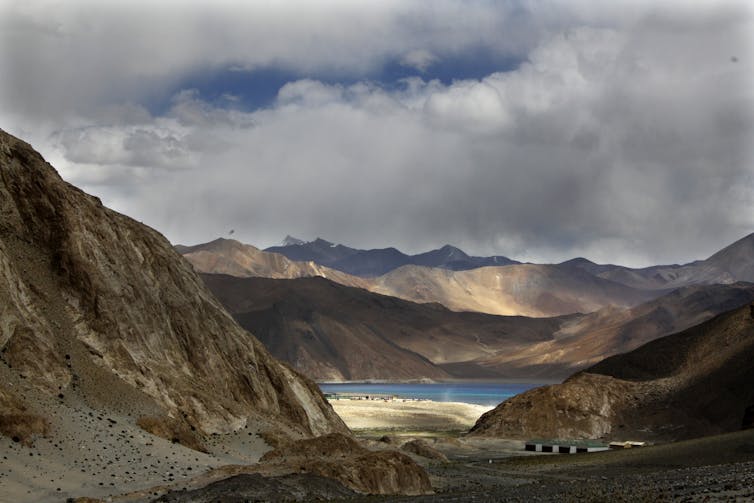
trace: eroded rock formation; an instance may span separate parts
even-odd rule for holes
[[[310,436],[347,430],[313,383],[272,358],[260,342],[239,327],[211,295],[189,265],[157,231],[103,206],[100,201],[65,182],[28,144],[0,131],[0,350],[7,379],[24,378],[42,392],[53,395],[75,393],[91,405],[161,412],[206,433],[230,432],[256,420],[297,435]],[[11,383],[2,381],[0,391],[7,392]]]

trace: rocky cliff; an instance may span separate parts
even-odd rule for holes
[[[754,401],[754,367],[750,364],[754,357],[754,318],[748,305],[720,315],[695,327],[652,341],[631,352],[610,357],[557,385],[538,388],[509,399],[481,417],[471,431],[471,435],[513,437],[605,438],[663,440],[676,440],[739,430],[745,422],[746,410]]]
[[[99,200],[68,184],[27,144],[0,130],[0,349],[2,353],[0,397],[13,397],[12,383],[19,378],[43,394],[66,396],[74,393],[90,405],[137,410],[137,404],[182,420],[195,429],[207,433],[235,431],[250,422],[265,422],[292,433],[307,436],[347,430],[313,383],[271,357],[259,341],[239,327],[211,295],[189,265],[158,232],[103,206]],[[23,397],[5,400],[23,411]]]

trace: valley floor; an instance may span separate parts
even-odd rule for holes
[[[466,436],[462,434],[486,408],[467,404],[425,401],[334,400],[333,405],[369,449],[396,449],[409,440],[419,438],[448,458],[446,462],[410,455],[429,472],[435,495],[411,497],[350,496],[347,501],[361,502],[398,501],[408,502],[521,501],[754,501],[754,430],[663,445],[590,454],[558,455],[525,452],[522,441]],[[51,401],[40,405],[54,418],[55,440],[38,439],[32,449],[0,437],[0,501],[65,501],[66,497],[86,495],[123,502],[148,502],[172,489],[174,497],[163,496],[163,501],[191,501],[190,491],[236,473],[221,466],[254,464],[269,447],[251,430],[207,442],[212,455],[199,453],[147,434],[133,425],[133,417],[116,415],[102,416],[80,404]],[[323,495],[339,496],[338,489],[325,484],[329,479],[313,478],[289,481],[305,494],[317,487]],[[233,482],[219,481],[217,496],[221,501],[234,494]]]
[[[469,429],[481,415],[493,407],[455,402],[437,402],[429,400],[391,399],[335,399],[329,401],[336,412],[353,431],[371,430],[376,431],[464,431]]]
[[[429,472],[435,494],[424,496],[379,496],[343,495],[334,488],[322,487],[325,479],[317,478],[285,479],[285,486],[296,486],[290,497],[296,501],[309,501],[314,490],[318,497],[355,503],[398,502],[412,503],[429,502],[516,502],[559,501],[588,502],[723,501],[746,502],[754,500],[754,430],[664,445],[588,454],[536,454],[523,451],[523,442],[509,440],[446,436],[424,436],[423,440],[447,457],[449,461],[434,461],[411,455]],[[252,479],[219,481],[200,491],[174,492],[158,500],[168,502],[219,501],[276,501],[275,492],[271,492],[264,481]],[[377,440],[374,436],[361,434],[361,439],[372,449],[394,448],[413,437],[405,434]]]
[[[464,438],[453,441],[438,439],[432,442],[433,447],[447,455],[449,463],[423,462],[431,476],[436,495],[409,497],[364,498],[351,501],[451,502],[488,501],[532,502],[537,501],[647,502],[662,501],[754,501],[754,429],[741,432],[663,445],[598,453],[569,455],[549,454],[527,455],[516,449],[521,443],[510,441]]]

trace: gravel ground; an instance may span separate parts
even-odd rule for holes
[[[550,476],[535,474],[525,478],[507,473],[494,473],[495,469],[469,465],[459,468],[450,467],[442,471],[444,475],[456,471],[464,476],[463,483],[439,490],[435,495],[416,497],[365,497],[347,500],[358,502],[469,502],[547,502],[551,501],[580,502],[646,502],[665,501],[698,502],[718,501],[747,502],[754,501],[754,462],[727,465],[687,468],[640,474],[580,477],[572,476]]]
[[[478,451],[478,455],[449,451],[451,463],[425,463],[436,490],[436,495],[417,497],[366,497],[350,501],[449,502],[490,502],[504,501],[528,503],[544,501],[587,502],[646,502],[665,501],[698,502],[719,501],[754,502],[754,429],[742,432],[650,447],[591,454],[567,455],[542,455],[490,458],[489,451]],[[434,446],[441,449],[442,442]]]
[[[238,501],[279,501],[286,500],[305,501],[334,498],[350,502],[517,502],[526,503],[556,501],[561,502],[702,502],[717,501],[754,502],[754,429],[718,436],[640,448],[615,450],[589,454],[536,454],[524,451],[522,441],[472,437],[424,436],[424,441],[448,457],[448,463],[412,455],[430,474],[434,495],[409,497],[348,495],[328,480],[303,479],[251,481],[236,487],[229,480],[218,483],[206,500],[199,498],[201,492],[176,495],[176,501],[216,501],[216,497],[223,501],[235,501],[231,497],[239,496]],[[406,441],[408,437],[395,437],[389,446],[373,439],[363,438],[372,449],[388,448]]]

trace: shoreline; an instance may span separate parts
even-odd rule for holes
[[[381,380],[377,379],[361,380],[352,380],[314,381],[318,385],[368,385],[372,384],[385,385],[418,384],[518,384],[532,384],[542,386],[562,383],[564,380],[544,379],[512,378],[497,379],[446,379],[442,380],[422,379],[398,380]]]
[[[461,402],[440,402],[429,400],[394,398],[387,399],[382,397],[374,399],[356,399],[342,398],[328,399],[329,403],[351,430],[418,431],[433,432],[467,430],[474,425],[481,415],[495,407]]]

